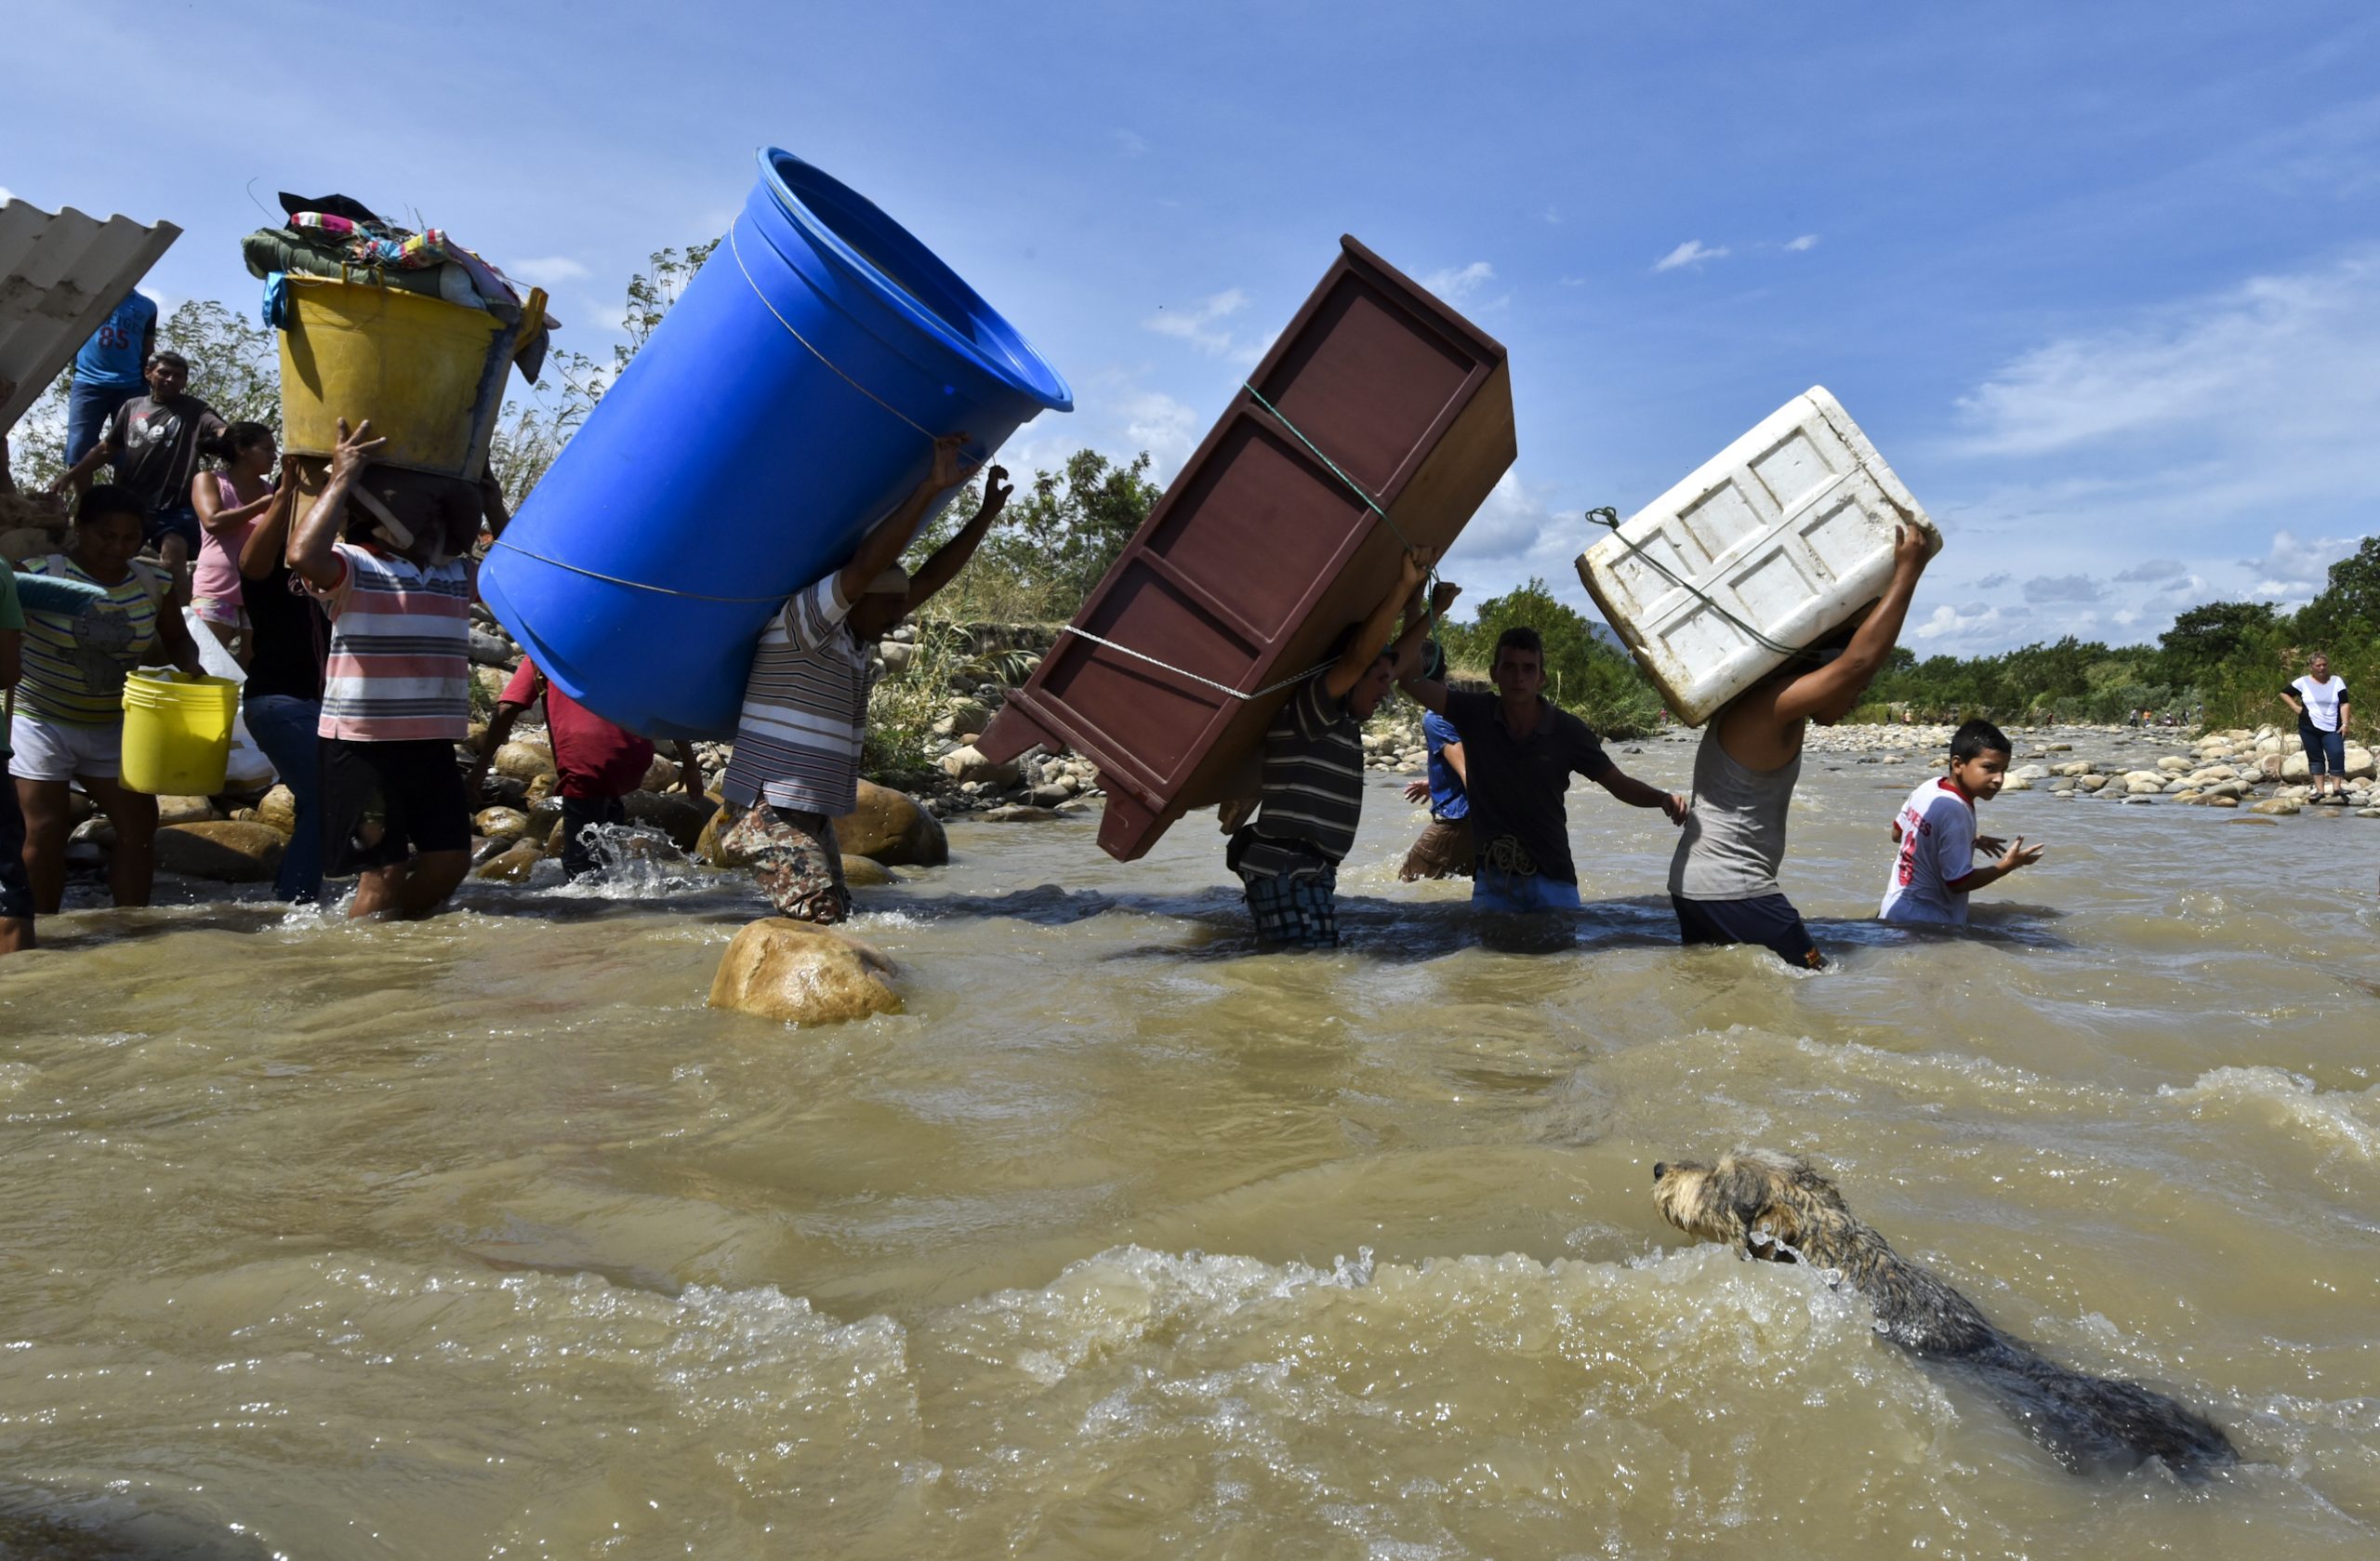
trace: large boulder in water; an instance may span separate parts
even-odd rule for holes
[[[493,806],[482,810],[474,815],[473,824],[477,832],[489,840],[509,841],[520,840],[529,827],[529,817],[520,810],[500,806]]]
[[[285,836],[294,834],[296,826],[294,795],[286,785],[274,785],[258,801],[256,808],[257,821],[274,828]]]
[[[516,840],[505,849],[489,857],[472,869],[470,876],[475,879],[520,883],[527,881],[545,853],[534,841]]]
[[[855,810],[834,820],[840,849],[847,854],[868,856],[886,866],[941,866],[948,863],[948,843],[941,823],[906,793],[861,780]]]
[[[525,741],[510,741],[499,747],[493,760],[493,768],[497,774],[527,781],[557,774],[552,753],[548,745]]]
[[[899,1011],[902,1002],[890,983],[897,969],[881,951],[826,928],[774,917],[748,924],[732,940],[718,967],[708,999],[708,1005],[778,1020],[807,1024],[836,1022]]]
[[[156,836],[155,862],[161,871],[221,882],[239,883],[270,881],[276,876],[288,838],[267,825],[252,821],[212,821],[171,825],[160,828]]]

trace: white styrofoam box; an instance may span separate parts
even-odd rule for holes
[[[1940,533],[1854,422],[1826,390],[1816,386],[1784,406],[1580,555],[1577,567],[1588,591],[1681,721],[1696,726],[1787,659],[1727,619],[1730,615],[1779,644],[1798,649],[1818,642],[1868,609],[1890,582],[1895,525],[1914,523],[1930,537],[1929,555],[1940,549]]]

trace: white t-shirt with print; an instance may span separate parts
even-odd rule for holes
[[[1904,802],[1896,819],[1902,834],[1878,915],[1884,921],[1964,925],[1968,922],[1969,893],[1950,887],[1972,873],[1977,828],[1973,804],[1949,779],[1937,777],[1920,784]]]
[[[2298,677],[2291,685],[2304,708],[2306,717],[2319,732],[2334,732],[2339,730],[2339,705],[2349,698],[2343,679],[2334,674],[2327,681],[2318,682],[2309,675]]]

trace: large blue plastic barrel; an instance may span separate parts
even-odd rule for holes
[[[722,737],[734,732],[757,637],[783,599],[847,562],[863,536],[926,475],[932,437],[962,430],[987,452],[1043,409],[1072,410],[1068,386],[982,298],[906,230],[841,182],[781,150],[760,153],[761,177],[723,241],[539,483],[481,567],[480,590],[494,612],[555,684],[606,718],[651,737]]]

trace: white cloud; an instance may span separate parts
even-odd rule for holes
[[[2033,604],[2097,602],[2105,594],[2104,588],[2089,576],[2078,574],[2056,577],[2037,576],[2025,582],[2023,592],[2027,602]]]
[[[1980,454],[2034,456],[2096,444],[2199,436],[2213,443],[2281,448],[2325,444],[2357,429],[2360,445],[2380,419],[2380,377],[2370,371],[2380,350],[2380,251],[2370,251],[2312,273],[2254,278],[2232,291],[2153,312],[2138,323],[2055,340],[2019,355],[1958,403],[1971,429],[1970,448]]]
[[[1819,235],[1813,233],[1805,233],[1785,244],[1784,248],[1790,252],[1805,252],[1817,246],[1819,242]]]
[[[1652,269],[1657,273],[1683,267],[1699,266],[1707,261],[1727,256],[1731,252],[1727,246],[1706,246],[1699,240],[1688,240],[1681,244],[1655,263]]]
[[[0,185],[0,205],[4,205],[15,198],[13,192],[4,185]]]
[[[1976,589],[1988,590],[2002,589],[2012,583],[2014,576],[2010,572],[2001,571],[1987,575],[1975,582]]]
[[[2380,416],[2380,245],[2137,311],[2018,353],[1959,401],[1955,430],[1901,469],[1937,468],[1921,477],[1939,514],[1955,515],[1962,559],[1973,549],[1977,571],[2026,561],[2039,610],[2028,620],[1972,626],[1974,651],[2063,634],[2152,641],[2177,612],[2208,601],[2252,599],[2299,604],[2323,589],[2328,564],[2351,551],[2372,525],[2371,436]],[[2095,599],[2080,591],[2043,596],[2077,575],[2109,587]],[[2241,537],[2271,537],[2264,557],[2241,558]],[[2111,628],[2115,611],[2137,615]]]
[[[1150,149],[1150,144],[1144,137],[1130,129],[1118,128],[1111,132],[1116,145],[1124,156],[1135,158],[1145,154]]]
[[[1446,269],[1435,271],[1421,279],[1423,288],[1449,302],[1461,302],[1497,275],[1489,262],[1479,260],[1457,269]]]
[[[1118,406],[1126,420],[1124,429],[1133,452],[1145,451],[1152,456],[1153,474],[1160,483],[1169,482],[1197,447],[1200,430],[1199,416],[1194,408],[1160,391],[1143,390],[1126,394]]]
[[[2301,539],[2284,528],[2274,533],[2269,549],[2262,559],[2239,561],[2254,580],[2248,592],[2254,598],[2277,601],[2292,607],[2303,604],[2327,586],[2329,565],[2359,549],[2360,537]]]
[[[1184,340],[1211,356],[1222,357],[1246,356],[1246,350],[1228,329],[1218,329],[1223,323],[1244,309],[1250,300],[1248,294],[1236,286],[1207,298],[1187,311],[1161,311],[1143,321],[1144,329]]]
[[[1922,640],[1934,640],[1948,635],[1966,637],[2025,615],[2008,613],[2000,608],[1978,602],[1957,608],[1949,604],[1937,605],[1927,618],[1914,628],[1915,637]]]
[[[562,283],[587,280],[592,273],[585,264],[568,256],[525,258],[508,264],[506,269],[508,275],[550,291]]]

